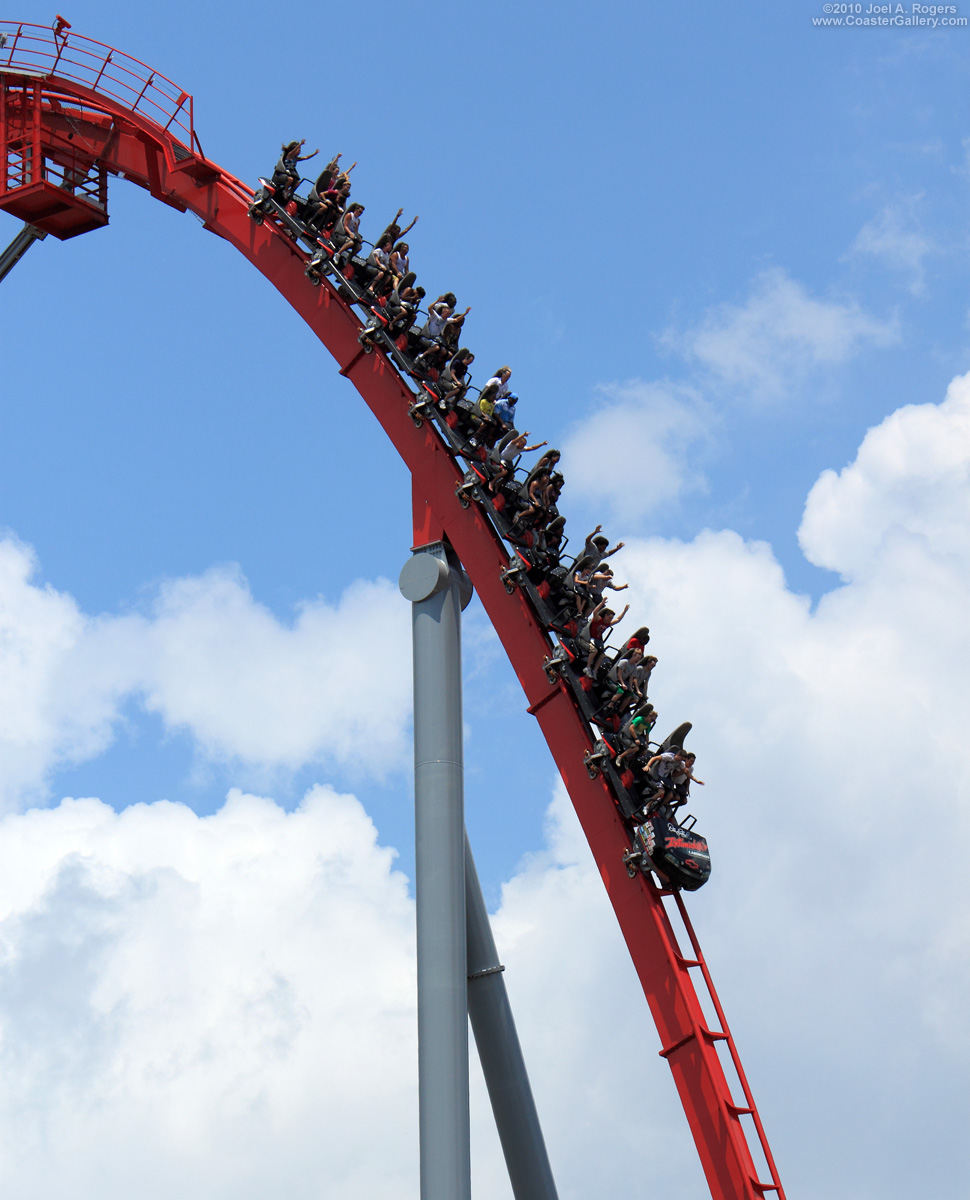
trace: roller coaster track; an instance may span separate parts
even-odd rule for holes
[[[303,276],[308,253],[274,222],[255,223],[248,214],[254,191],[205,156],[195,130],[191,96],[149,67],[110,47],[55,27],[0,22],[0,136],[6,160],[0,164],[0,207],[15,212],[18,186],[31,204],[25,171],[43,161],[56,181],[41,189],[46,195],[76,193],[67,203],[94,227],[106,221],[104,180],[108,174],[129,180],[169,206],[194,213],[208,230],[233,245],[270,281],[319,338],[376,417],[412,474],[416,546],[446,538],[457,552],[506,651],[571,797],[641,982],[714,1200],[748,1200],[784,1192],[741,1063],[680,893],[663,891],[650,877],[628,875],[621,857],[630,840],[614,786],[605,776],[589,777],[582,757],[593,745],[581,695],[567,678],[552,682],[542,667],[553,647],[527,588],[507,589],[501,577],[509,556],[486,502],[464,506],[455,493],[463,475],[443,430],[429,419],[417,426],[407,411],[415,395],[389,354],[380,348],[364,356],[359,343],[360,319],[328,278],[315,288]],[[688,947],[679,946],[667,904],[674,904],[686,931]],[[101,183],[82,195],[75,183],[85,178]],[[695,986],[695,978],[715,1018],[709,1022]],[[725,1068],[737,1077],[733,1092]]]

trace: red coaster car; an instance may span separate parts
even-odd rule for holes
[[[673,817],[658,812],[649,816],[645,822],[634,829],[634,849],[624,852],[624,861],[632,878],[639,868],[644,874],[653,870],[665,884],[690,891],[698,890],[710,877],[710,856],[706,839],[694,831],[692,816],[686,819],[692,823],[679,825]]]

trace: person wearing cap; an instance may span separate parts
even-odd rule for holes
[[[515,406],[518,401],[518,396],[514,393],[509,393],[496,401],[494,411],[497,418],[509,429],[514,428],[515,420]]]

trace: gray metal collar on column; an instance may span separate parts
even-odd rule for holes
[[[412,548],[412,556],[403,566],[399,580],[399,587],[405,598],[414,603],[426,600],[449,584],[449,574],[453,572],[458,585],[461,610],[465,609],[470,601],[473,591],[471,582],[450,546],[446,542],[439,541]]]

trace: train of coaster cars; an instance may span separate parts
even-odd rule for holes
[[[473,356],[458,345],[461,316],[435,331],[417,327],[423,291],[415,289],[413,272],[400,277],[382,268],[382,255],[361,256],[364,239],[334,228],[344,215],[349,186],[336,203],[316,185],[306,200],[295,192],[300,177],[282,159],[271,179],[262,178],[248,213],[258,223],[269,217],[287,236],[311,252],[304,271],[313,286],[329,275],[344,299],[364,311],[366,323],[359,336],[363,353],[379,347],[420,389],[408,410],[416,426],[431,421],[453,454],[468,465],[457,494],[464,505],[477,503],[503,539],[514,548],[502,579],[510,593],[518,586],[526,592],[538,618],[558,647],[542,664],[551,683],[565,680],[582,715],[596,730],[594,747],[583,756],[590,776],[605,775],[632,839],[623,859],[630,874],[654,874],[664,888],[696,890],[710,878],[708,842],[696,830],[694,817],[678,819],[676,812],[686,801],[690,779],[682,746],[692,724],[682,723],[661,744],[649,741],[650,711],[637,747],[631,740],[629,722],[644,706],[616,715],[616,665],[636,647],[643,652],[650,631],[640,627],[620,648],[593,656],[592,672],[586,670],[590,652],[589,611],[598,598],[576,584],[576,574],[597,568],[606,554],[607,538],[587,539],[579,554],[566,554],[565,522],[556,505],[563,480],[557,469],[559,451],[548,449],[529,471],[502,461],[501,451],[515,432],[492,411],[497,394],[472,387],[467,369]],[[393,222],[389,229],[393,242],[401,235]],[[438,298],[454,310],[454,296]]]

